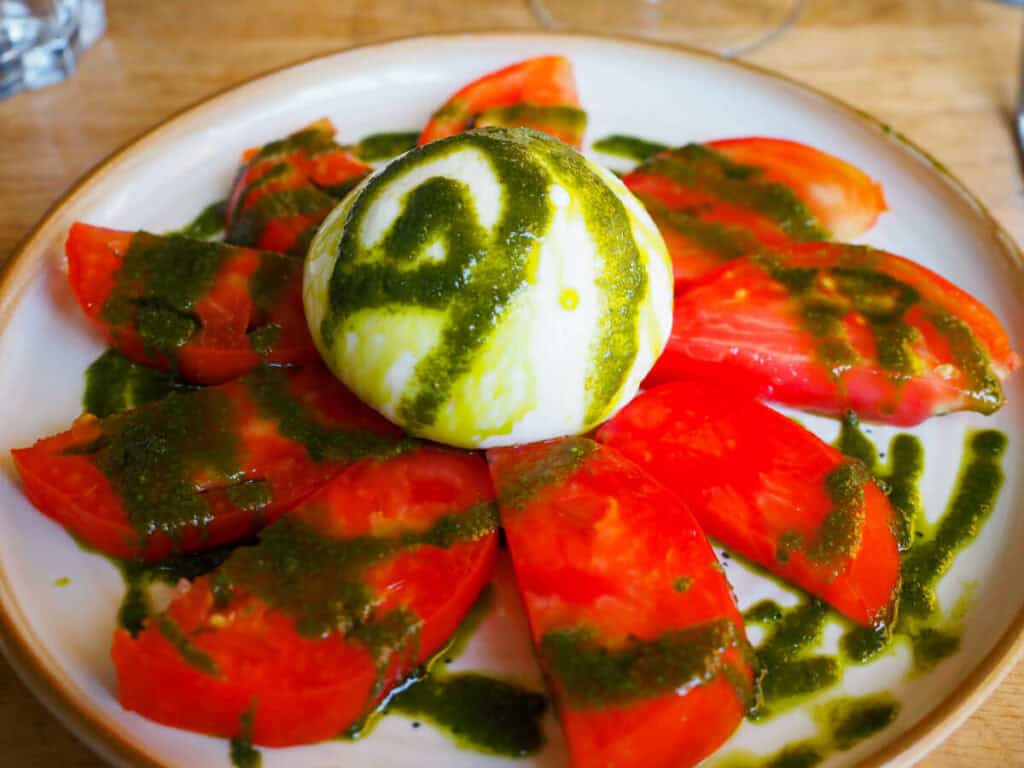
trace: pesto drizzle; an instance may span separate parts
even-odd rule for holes
[[[814,715],[818,728],[818,736],[787,745],[774,754],[767,756],[759,756],[746,753],[735,753],[713,763],[714,768],[811,768],[819,764],[836,751],[846,751],[894,722],[900,711],[900,703],[887,692],[861,697],[838,697],[825,702],[815,709]]]
[[[418,132],[410,131],[404,132],[384,132],[372,134],[364,137],[351,148],[354,155],[365,162],[373,162],[393,158],[415,147],[419,136]]]
[[[610,649],[600,644],[593,632],[583,626],[548,631],[540,640],[540,654],[544,668],[559,684],[572,706],[582,708],[599,707],[643,699],[673,690],[678,691],[706,683],[722,674],[735,685],[738,698],[746,704],[752,699],[752,691],[741,675],[727,674],[729,665],[722,657],[729,648],[745,649],[746,643],[741,632],[730,619],[722,618],[707,623],[667,632],[653,640],[629,639],[622,648]]]
[[[338,630],[361,643],[380,661],[387,661],[384,657],[402,647],[418,632],[418,618],[401,608],[380,616],[374,615],[377,598],[360,579],[362,572],[369,566],[391,557],[397,552],[423,546],[449,548],[458,542],[476,540],[495,531],[498,525],[497,509],[493,502],[484,502],[461,512],[440,517],[427,531],[405,533],[391,538],[361,537],[350,539],[329,538],[303,521],[289,517],[281,518],[262,532],[259,546],[237,550],[213,576],[211,585],[218,605],[227,606],[238,591],[255,594],[271,606],[294,617],[298,633],[311,637],[325,637]]]
[[[411,725],[418,728],[420,719],[426,720],[450,735],[457,745],[486,753],[514,757],[527,756],[538,751],[544,743],[540,722],[547,709],[547,697],[514,683],[474,673],[451,673],[445,669],[462,651],[469,637],[493,605],[489,586],[481,595],[446,646],[388,694],[379,706],[344,734],[344,738],[361,739],[370,732],[383,715],[394,713],[417,719]]]
[[[211,287],[221,267],[230,254],[230,249],[221,243],[204,242],[177,235],[164,237],[141,231],[133,236],[120,268],[114,274],[115,283],[100,313],[103,320],[116,328],[133,325],[146,346],[172,357],[175,350],[188,342],[201,326],[194,305]]]
[[[242,380],[263,414],[275,420],[282,435],[303,445],[313,461],[336,460],[355,461],[367,457],[386,458],[395,456],[416,446],[418,442],[410,438],[378,434],[356,427],[349,428],[322,424],[290,390],[287,373],[281,369],[266,367],[255,370]]]
[[[564,482],[592,456],[598,448],[598,444],[586,438],[569,437],[548,444],[544,447],[545,455],[539,458],[529,454],[524,466],[513,466],[497,489],[501,508],[507,512],[523,508],[535,495],[546,487],[554,486]]]
[[[85,374],[86,386],[83,398],[83,410],[100,418],[108,416],[120,411],[129,410],[163,398],[173,392],[184,392],[193,388],[167,372],[134,363],[113,349],[108,349],[90,365]]]
[[[593,150],[605,154],[633,160],[639,163],[669,148],[667,145],[661,143],[623,134],[611,134],[594,142],[592,146]]]
[[[922,295],[917,288],[881,270],[883,253],[867,246],[844,245],[836,259],[831,258],[831,251],[823,252],[819,264],[792,266],[767,250],[760,251],[752,258],[769,276],[787,290],[804,329],[817,339],[817,356],[836,379],[846,370],[860,361],[860,355],[846,337],[842,321],[851,310],[856,311],[867,325],[875,339],[877,364],[897,382],[922,373],[922,362],[913,347],[921,340],[921,331],[905,318],[912,308],[920,308],[927,319],[947,341],[953,359],[966,378],[971,409],[990,414],[1004,403],[1001,385],[993,370],[986,350],[966,323]]]
[[[764,180],[761,167],[737,164],[713,148],[700,144],[688,144],[679,148],[661,152],[646,160],[636,171],[666,177],[685,187],[702,190],[716,198],[757,212],[773,220],[786,234],[798,241],[815,241],[828,239],[828,235],[802,200],[787,185]]]
[[[176,234],[186,237],[199,240],[209,240],[214,238],[224,231],[227,206],[227,200],[220,200],[207,206],[189,223],[172,234]]]
[[[259,768],[262,764],[262,755],[252,744],[251,740],[253,716],[253,710],[249,709],[241,717],[241,734],[230,741],[230,758],[234,768]]]

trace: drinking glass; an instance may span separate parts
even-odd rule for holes
[[[102,35],[105,25],[103,0],[0,0],[0,98],[6,98],[22,90],[39,88],[62,80],[74,71],[80,52]]]
[[[611,32],[634,35],[670,42],[679,42],[731,56],[747,52],[769,40],[793,23],[802,9],[803,0],[530,0],[535,14],[546,26],[597,32]]]

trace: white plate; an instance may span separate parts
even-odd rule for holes
[[[119,709],[108,648],[123,584],[107,560],[82,552],[60,528],[33,510],[20,491],[7,451],[64,428],[79,413],[83,370],[103,347],[73,300],[61,270],[63,238],[74,219],[126,229],[167,230],[184,224],[206,203],[224,196],[242,150],[288,133],[325,114],[334,121],[344,142],[378,130],[417,129],[452,90],[480,74],[529,56],[557,51],[572,58],[583,102],[590,115],[589,140],[614,132],[634,133],[670,143],[752,134],[785,137],[818,146],[846,158],[883,182],[891,209],[866,239],[926,264],[980,298],[1002,318],[1017,349],[1024,347],[1024,274],[1014,245],[964,189],[908,143],[851,109],[767,72],[681,49],[594,37],[511,34],[417,38],[348,51],[276,72],[222,94],[176,117],[106,161],[56,206],[15,256],[0,285],[0,609],[4,649],[32,686],[61,719],[108,759],[124,765],[228,766],[227,743],[157,725]],[[926,445],[925,501],[930,518],[941,514],[955,477],[966,428],[984,425],[1003,430],[1012,437],[1003,463],[1009,475],[997,507],[976,542],[959,557],[938,590],[944,609],[952,607],[967,582],[977,583],[959,653],[925,676],[907,679],[907,655],[897,653],[873,665],[848,669],[839,694],[891,690],[903,703],[898,722],[849,752],[834,754],[827,765],[879,764],[906,765],[921,757],[976,707],[1024,649],[1018,640],[1024,621],[1024,579],[1019,576],[1019,553],[1024,551],[1024,472],[1019,471],[1024,423],[1024,375],[1008,386],[1009,405],[990,419],[968,413],[932,420],[915,431]],[[361,743],[334,742],[287,750],[264,750],[265,768],[304,766],[417,766],[564,765],[564,746],[552,718],[547,721],[548,747],[535,760],[504,760],[460,750],[438,732],[391,716]],[[499,606],[458,663],[465,668],[499,671],[539,686],[516,596],[506,588]],[[768,752],[811,728],[806,712],[798,710],[755,729],[747,723],[720,755],[742,747]],[[742,606],[767,593],[793,600],[734,564],[730,569]],[[835,433],[834,422],[816,418],[812,426],[829,440]],[[878,429],[873,436],[884,444],[891,430]]]

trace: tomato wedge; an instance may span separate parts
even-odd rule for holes
[[[334,141],[335,128],[329,120],[324,118],[285,138],[246,152],[243,158],[244,162],[233,187],[226,210],[226,241],[237,245],[297,254],[303,256],[318,226],[335,205],[372,169]]]
[[[470,128],[489,126],[513,127],[524,126],[544,132],[580,149],[586,125],[586,114],[580,107],[572,66],[567,58],[560,56],[543,56],[526,60],[485,75],[460,89],[432,116],[419,138],[419,145],[459,133]]]
[[[486,465],[478,455],[424,447],[387,461],[365,460],[348,469],[300,506],[263,531],[257,546],[237,549],[219,569],[198,579],[160,615],[149,618],[137,638],[122,629],[115,632],[112,651],[121,705],[160,723],[214,735],[236,738],[246,729],[254,744],[285,747],[336,737],[375,706],[396,683],[443,646],[490,578],[497,550],[498,517]]]
[[[271,252],[245,249],[178,236],[158,236],[145,232],[131,233],[75,223],[69,231],[66,248],[70,284],[79,304],[115,348],[136,362],[155,367],[174,368],[183,380],[210,385],[233,379],[263,363],[296,364],[318,359],[305,319],[301,299],[302,259]]]
[[[298,370],[260,369],[241,379],[216,387],[184,393],[102,419],[85,414],[69,430],[12,453],[28,497],[40,511],[101,552],[118,558],[159,560],[173,553],[210,548],[247,537],[300,501],[354,461],[369,455],[389,455],[412,445],[397,429],[361,403],[320,365]]]
[[[1020,364],[998,319],[980,302],[930,270],[897,255],[863,246],[815,243],[797,245],[733,262],[696,282],[676,298],[673,331],[666,350],[647,379],[648,386],[680,378],[742,383],[763,398],[836,417],[851,409],[862,419],[909,426],[934,415],[964,409],[989,414],[1003,405],[1002,381]]]
[[[648,475],[610,448],[580,437],[487,452],[517,581],[526,608],[535,645],[553,693],[574,766],[677,768],[694,765],[721,744],[741,722],[753,687],[749,647],[730,588],[708,542],[684,503]]]
[[[685,501],[706,534],[780,577],[825,600],[849,618],[869,626],[883,626],[893,619],[900,574],[899,548],[893,531],[897,523],[892,506],[861,463],[846,457],[795,422],[755,400],[721,386],[710,387],[701,382],[678,381],[645,391],[598,431],[597,439],[638,464]]]
[[[880,186],[860,170],[838,158],[797,142],[764,138],[743,138],[691,144],[655,154],[622,180],[645,203],[662,232],[672,256],[677,287],[729,261],[753,252],[760,245],[784,245],[791,242],[854,238],[870,228],[886,207]]]

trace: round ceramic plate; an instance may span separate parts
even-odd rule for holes
[[[979,297],[1001,317],[1017,350],[1022,348],[1024,276],[1016,249],[975,200],[933,162],[876,122],[820,94],[748,66],[674,48],[593,37],[513,34],[417,38],[344,52],[280,71],[240,86],[176,117],[109,159],[58,204],[13,259],[3,279],[0,301],[0,612],[5,652],[56,714],[109,760],[124,765],[228,766],[226,742],[156,725],[118,707],[109,645],[123,586],[118,572],[106,559],[81,551],[64,531],[35,511],[22,494],[7,451],[63,429],[79,413],[84,370],[104,346],[71,297],[62,268],[62,242],[73,220],[126,229],[168,230],[185,224],[207,203],[225,196],[242,149],[282,136],[324,115],[332,118],[344,143],[379,130],[417,129],[455,88],[481,74],[525,57],[555,52],[567,55],[576,67],[581,99],[590,115],[589,140],[620,131],[670,143],[754,134],[784,137],[820,147],[847,159],[883,182],[890,207],[866,240],[923,263]],[[996,507],[974,543],[959,555],[938,589],[943,611],[950,612],[970,592],[960,651],[925,675],[912,675],[909,654],[899,647],[873,665],[848,667],[840,684],[821,698],[890,691],[902,704],[896,722],[870,739],[828,758],[827,765],[909,765],[935,745],[973,709],[1020,654],[1024,580],[1014,577],[1024,543],[1024,480],[1019,449],[1024,440],[1024,376],[1018,375],[1007,389],[1009,405],[992,417],[960,414],[932,420],[915,430],[927,449],[922,492],[929,518],[941,516],[955,482],[966,431],[982,426],[999,429],[1011,436],[1004,462],[1008,477]],[[359,743],[338,741],[285,750],[264,750],[265,768],[304,766],[417,766],[565,765],[565,750],[556,724],[548,715],[544,751],[519,761],[462,750],[442,733],[391,715]],[[523,618],[505,564],[498,578],[498,602],[455,666],[486,671],[541,689]],[[747,722],[710,763],[746,749],[762,755],[814,732],[813,703],[756,726]],[[743,607],[767,595],[791,605],[796,596],[731,561],[727,570]],[[836,436],[836,422],[804,418],[826,440]],[[822,642],[834,650],[840,627],[830,624]],[[883,450],[893,430],[878,428],[871,435]]]

